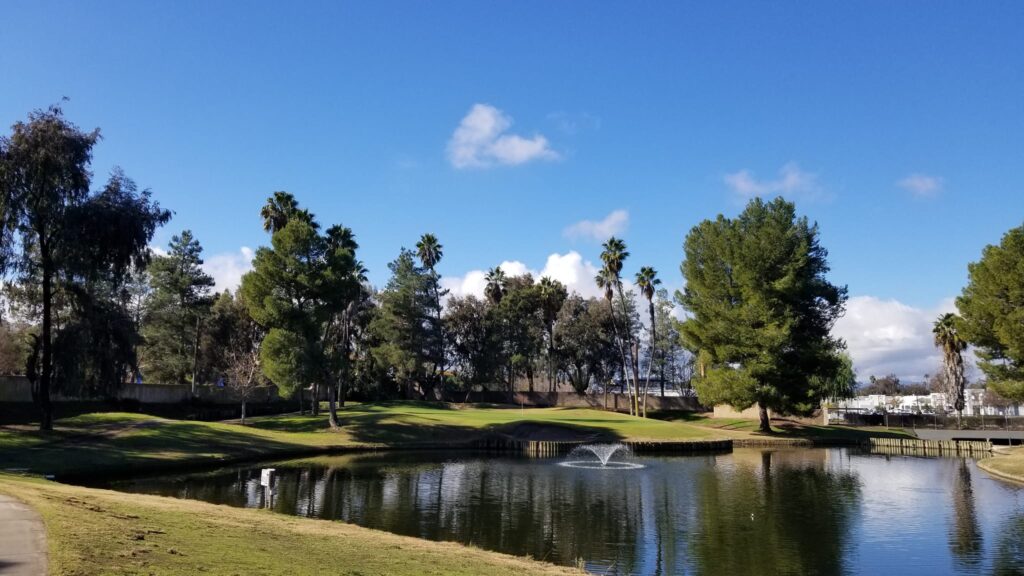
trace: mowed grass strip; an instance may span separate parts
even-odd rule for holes
[[[285,415],[250,419],[248,426],[223,422],[178,421],[137,414],[119,413],[90,414],[59,420],[53,433],[42,434],[29,427],[0,427],[0,471],[12,469],[59,476],[75,474],[171,469],[236,460],[295,456],[349,448],[371,447],[408,448],[442,444],[464,444],[489,434],[510,432],[510,427],[525,425],[560,428],[585,437],[607,440],[657,440],[674,441],[709,438],[714,432],[695,426],[583,408],[516,408],[464,406],[410,402],[348,405],[340,411],[341,428],[329,430],[326,414],[315,416]]]
[[[454,543],[432,542],[383,532],[344,523],[300,518],[264,511],[213,505],[204,502],[83,488],[30,478],[0,474],[0,491],[25,501],[40,513],[47,527],[51,575],[119,575],[138,574],[175,575],[312,575],[316,574],[373,575],[465,575],[580,574],[577,570],[486,551]]]
[[[1024,447],[1021,447],[1003,451],[991,458],[988,458],[978,461],[978,466],[987,471],[1001,478],[1012,480],[1020,483],[1024,483]]]

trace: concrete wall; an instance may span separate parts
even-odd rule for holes
[[[445,398],[449,401],[460,402],[479,402],[509,404],[537,407],[589,407],[624,412],[629,411],[629,399],[627,395],[619,394],[593,394],[579,395],[574,392],[514,392],[485,391],[469,393],[468,398],[465,393],[454,393]],[[704,410],[694,397],[661,397],[652,395],[647,398],[647,410],[652,411],[687,411],[696,412]]]
[[[135,384],[123,384],[112,400],[133,401],[145,404],[172,404],[189,402],[192,398],[190,385]],[[0,402],[13,403],[32,403],[31,385],[26,377],[21,376],[0,377]],[[215,404],[234,404],[238,401],[231,389],[205,386],[197,388],[198,401]],[[276,387],[264,387],[257,390],[250,400],[255,403],[279,400]],[[55,402],[67,402],[90,401],[95,399],[54,394],[51,399]]]
[[[713,417],[718,418],[743,419],[760,420],[759,410],[756,404],[744,410],[740,411],[727,404],[720,404],[713,407]],[[774,416],[769,409],[769,418]]]

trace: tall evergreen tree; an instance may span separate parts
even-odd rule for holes
[[[962,321],[961,328],[964,339],[974,346],[979,359],[978,366],[986,377],[989,386],[1005,398],[1024,402],[1024,225],[1007,231],[999,245],[986,246],[979,261],[968,265],[969,282],[956,302]]]
[[[344,315],[352,301],[358,297],[364,270],[355,257],[357,246],[351,229],[334,225],[323,234],[311,213],[297,208],[296,202],[285,220],[272,226],[271,246],[257,249],[252,270],[243,277],[240,291],[253,319],[267,331],[260,350],[260,365],[262,373],[287,395],[313,385],[313,414],[318,412],[320,390],[326,387],[328,393],[329,421],[332,428],[339,425],[337,414],[337,396],[347,360],[345,347],[341,340],[345,328]],[[268,200],[267,206],[277,206],[284,193],[277,193]]]
[[[150,283],[152,290],[143,325],[143,334],[146,340],[146,364],[143,368],[143,376],[148,382],[171,384],[190,383],[195,394],[202,322],[213,302],[212,291],[214,279],[203,271],[202,248],[199,242],[188,229],[172,237],[166,255],[155,257],[149,268]]]
[[[692,316],[681,325],[685,341],[692,350],[698,351],[707,364],[695,380],[700,400],[706,404],[727,403],[742,409],[754,404],[759,406],[761,431],[770,432],[768,409],[781,412],[806,410],[817,405],[820,392],[810,382],[814,376],[831,377],[837,371],[837,352],[843,344],[830,335],[831,328],[844,310],[847,289],[828,283],[827,251],[819,243],[817,226],[796,215],[794,205],[779,198],[769,202],[753,199],[736,219],[719,218],[702,222],[692,229],[685,240],[685,259],[681,267],[687,286],[676,298]]]
[[[56,307],[62,304],[79,306],[74,323],[105,358],[115,349],[100,343],[113,339],[134,349],[134,344],[125,340],[124,324],[112,313],[121,312],[116,297],[130,271],[147,265],[147,246],[156,228],[169,220],[170,214],[151,201],[149,191],[138,192],[133,182],[116,169],[104,189],[90,195],[92,150],[99,137],[99,129],[86,133],[64,118],[62,110],[56,106],[31,113],[27,121],[14,124],[11,135],[0,138],[0,273],[14,273],[20,283],[33,285],[25,294],[34,294],[40,331],[33,345],[27,372],[32,379],[41,414],[40,428],[52,430],[52,409],[50,397],[55,377]],[[102,378],[107,385],[118,385],[122,376],[116,371]],[[119,354],[108,367],[122,365],[126,356]],[[85,364],[67,364],[79,371]]]
[[[422,235],[420,240],[416,243],[417,254],[423,267],[429,272],[430,289],[433,296],[433,313],[431,329],[434,333],[433,338],[436,348],[433,352],[433,363],[442,392],[444,387],[445,353],[444,326],[443,327],[441,298],[447,292],[440,287],[440,278],[436,271],[436,266],[443,257],[443,247],[434,235],[428,233]]]
[[[372,353],[376,361],[385,367],[388,375],[408,397],[412,397],[416,383],[424,387],[423,392],[429,397],[424,368],[435,346],[431,339],[433,333],[429,330],[433,300],[430,288],[430,277],[423,268],[417,266],[414,253],[403,248],[396,260],[389,264],[391,275],[386,286],[378,295],[379,304],[369,327],[377,343],[373,348]]]

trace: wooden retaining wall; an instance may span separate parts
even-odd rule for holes
[[[803,439],[747,439],[734,440],[728,439],[721,440],[649,442],[623,441],[634,453],[686,453],[731,451],[735,447],[764,448],[804,447],[834,445],[858,445],[852,441],[819,442]],[[912,452],[945,455],[966,455],[982,457],[992,454],[992,443],[986,440],[956,440],[944,441],[907,438],[870,438],[859,445],[872,451],[895,454]],[[474,449],[495,452],[511,452],[539,458],[564,456],[577,447],[592,442],[576,441],[541,441],[519,440],[493,436],[473,443],[469,446]]]
[[[932,452],[941,454],[986,455],[992,453],[992,443],[987,440],[950,440],[946,441],[934,440],[927,440],[908,438],[869,438],[864,445],[872,450],[891,452]]]
[[[519,440],[496,437],[481,440],[473,443],[472,448],[480,450],[498,452],[513,452],[532,457],[554,457],[566,455],[575,448],[593,442],[575,441],[537,441]],[[652,442],[625,441],[621,443],[629,447],[633,453],[683,453],[729,451],[732,447],[732,440],[704,440],[706,441]]]

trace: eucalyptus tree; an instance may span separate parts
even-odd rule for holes
[[[494,321],[487,302],[472,295],[462,297],[452,297],[447,303],[445,320],[454,366],[457,370],[463,385],[469,388],[473,386],[486,384],[493,379],[502,362],[500,357],[501,335]]]
[[[39,332],[30,355],[30,370],[39,404],[41,430],[52,430],[52,408],[50,396],[54,382],[55,306],[62,301],[95,313],[79,315],[76,324],[107,359],[113,348],[98,344],[132,325],[118,320],[114,327],[111,314],[123,312],[112,297],[122,287],[131,269],[143,269],[148,262],[148,245],[157,227],[168,221],[171,214],[152,202],[148,191],[139,192],[133,182],[116,169],[103,189],[90,194],[92,150],[100,136],[98,129],[86,133],[65,118],[59,106],[29,113],[28,120],[14,123],[11,134],[0,138],[0,272],[17,276],[15,280],[40,286],[25,293],[33,295],[33,320],[38,320]],[[103,379],[107,385],[120,385],[121,374],[110,374]],[[73,362],[67,367],[80,371],[82,367]],[[116,365],[132,359],[121,355]]]
[[[543,347],[544,325],[541,307],[540,290],[529,273],[509,278],[504,283],[503,296],[499,304],[492,306],[492,315],[501,331],[503,354],[507,369],[509,389],[513,389],[517,375],[525,374],[528,380],[529,391],[534,392],[534,367]]]
[[[561,309],[568,296],[568,291],[562,283],[544,275],[537,285],[539,296],[541,312],[546,332],[546,355],[549,386],[549,391],[554,391],[555,387],[554,330],[556,320]]]
[[[963,338],[959,330],[960,319],[955,313],[946,313],[939,316],[933,326],[934,343],[942,352],[943,359],[944,381],[946,385],[947,399],[957,412],[958,426],[960,426],[962,418],[962,412],[965,405],[965,394],[964,390],[966,381],[963,356],[963,352],[967,347],[967,343]]]
[[[603,382],[612,376],[617,363],[607,361],[615,358],[616,343],[609,329],[612,317],[611,312],[596,299],[586,300],[574,293],[566,298],[559,313],[554,333],[555,351],[560,367],[573,389],[579,394],[584,394],[593,382]]]
[[[440,284],[440,279],[435,268],[443,256],[443,246],[433,234],[428,233],[422,235],[420,240],[416,243],[417,254],[423,267],[429,271],[430,277],[430,288],[433,294],[434,317],[432,320],[436,350],[434,352],[434,368],[437,373],[441,389],[444,390],[445,349],[444,328],[442,318],[442,309],[441,298],[443,294]]]
[[[769,203],[758,198],[751,201],[736,219],[721,217],[701,222],[685,237],[685,259],[680,267],[687,286],[676,298],[691,315],[681,326],[686,345],[702,357],[702,371],[695,379],[700,400],[706,404],[727,403],[741,409],[755,404],[759,407],[761,431],[770,432],[768,409],[780,412],[799,411],[820,401],[820,391],[812,382],[813,377],[833,377],[838,367],[838,353],[844,343],[830,336],[832,327],[843,311],[847,297],[846,288],[832,285],[826,277],[828,271],[827,250],[820,245],[818,228],[803,217],[796,217],[795,206],[779,197]]]
[[[650,334],[649,347],[652,362],[648,363],[643,392],[642,416],[646,417],[646,408],[651,374],[654,363],[654,356],[656,349],[656,323],[654,299],[657,287],[661,283],[654,268],[645,265],[636,273],[635,282],[641,293],[648,300]]]
[[[1007,231],[998,245],[985,246],[979,261],[972,263],[968,266],[969,281],[956,302],[962,321],[959,327],[964,339],[974,346],[979,368],[986,377],[988,385],[1004,397],[1018,401],[1024,401],[1024,225]]]
[[[327,388],[330,427],[338,427],[337,408],[338,381],[343,377],[345,348],[340,343],[339,335],[343,330],[342,316],[352,300],[358,297],[362,270],[355,256],[357,247],[351,229],[333,225],[323,234],[311,213],[296,207],[288,219],[272,228],[271,246],[258,248],[253,261],[253,269],[243,277],[240,292],[253,319],[266,330],[259,356],[262,373],[285,393],[292,393],[312,384],[314,414],[318,413],[319,393],[323,386]],[[276,194],[268,200],[268,205],[275,205],[280,197]]]
[[[202,246],[188,229],[179,234],[172,237],[166,255],[156,256],[148,269],[151,292],[146,307],[146,313],[142,320],[142,330],[146,340],[145,348],[146,364],[143,368],[143,375],[152,382],[182,384],[189,381],[195,394],[202,321],[213,302],[212,291],[214,279],[203,271]]]

